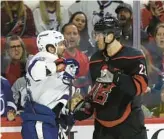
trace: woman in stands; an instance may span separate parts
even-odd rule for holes
[[[35,36],[35,26],[32,11],[25,5],[23,1],[4,1],[3,3],[3,7],[1,9],[1,35],[7,37],[5,36],[17,35],[22,37],[27,36]]]
[[[27,54],[24,43],[20,37],[15,35],[12,36],[7,38],[4,50],[1,56],[2,61],[2,65],[1,72],[4,77],[7,78],[11,85],[20,77],[22,77],[25,73],[25,67],[27,56]]]
[[[146,30],[149,36],[150,40],[153,39],[153,35],[156,27],[160,22],[164,22],[164,2],[161,0],[156,1],[150,0],[149,0],[147,5],[145,5],[145,7],[141,10],[142,26],[143,29]]]
[[[60,21],[61,23],[60,14],[60,1],[40,1],[39,3],[39,7],[36,8],[33,13],[36,29],[36,34],[38,34],[43,31],[48,30],[53,30],[58,31],[60,28]]]
[[[164,23],[159,23],[156,28],[153,36],[155,40],[150,41],[145,47],[148,53],[147,52],[149,59],[150,57],[151,63],[151,72],[149,72],[149,86],[151,86],[151,93],[147,95],[143,96],[144,100],[143,102],[150,108],[155,107],[159,104],[160,100],[160,94],[162,86],[164,83]]]
[[[89,57],[96,51],[94,50],[95,48],[92,43],[91,44],[90,38],[88,34],[88,28],[87,17],[84,13],[79,11],[80,12],[75,12],[71,17],[69,21],[69,23],[73,23],[77,28],[79,32],[80,36],[79,49]]]

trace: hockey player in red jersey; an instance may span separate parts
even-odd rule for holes
[[[100,21],[96,23],[94,27],[95,33],[95,37],[99,51],[98,51],[91,57],[90,64],[91,77],[93,82],[93,86],[88,96],[83,100],[75,106],[74,113],[75,119],[79,120],[83,120],[89,117],[94,114],[94,128],[93,139],[147,139],[146,129],[144,125],[144,116],[141,107],[141,95],[146,92],[147,86],[148,85],[147,72],[145,58],[141,51],[131,47],[127,47],[122,45],[119,41],[120,30],[118,21],[113,17],[109,16],[101,19]]]

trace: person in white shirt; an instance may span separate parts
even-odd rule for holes
[[[92,37],[93,25],[98,21],[99,21],[100,18],[98,14],[99,14],[101,10],[99,9],[103,7],[104,9],[104,16],[106,16],[110,14],[111,14],[116,17],[117,16],[115,12],[116,7],[121,3],[123,3],[122,1],[116,0],[117,1],[109,0],[96,0],[94,1],[79,1],[75,3],[74,3],[68,8],[68,12],[70,16],[70,18],[72,14],[78,11],[82,11],[83,12],[87,15],[88,23],[88,30],[90,37]]]
[[[61,114],[68,114],[68,112],[65,106],[66,106],[71,94],[70,91],[71,81],[77,74],[79,69],[79,65],[77,61],[73,59],[66,59],[62,58],[63,53],[66,49],[65,42],[63,35],[60,32],[49,30],[42,32],[38,35],[37,40],[37,44],[39,51],[36,55],[32,57],[28,64],[27,71],[26,75],[27,87],[22,90],[21,95],[22,95],[21,100],[21,104],[25,107],[24,111],[21,115],[23,120],[22,129],[22,135],[24,139],[31,139],[29,138],[38,139],[57,139],[58,137],[59,125],[58,120]]]
[[[35,8],[33,12],[34,20],[36,28],[36,33],[37,35],[43,31],[48,30],[52,30],[59,31],[60,29],[61,18],[60,11],[60,1],[40,1],[39,3],[39,7]]]

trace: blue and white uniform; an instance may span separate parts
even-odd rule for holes
[[[10,84],[8,80],[1,76],[0,75],[1,82],[1,86],[0,101],[1,105],[0,106],[1,106],[0,113],[1,116],[7,116],[7,112],[10,110],[15,110],[16,112],[17,108],[16,105],[15,105],[13,97],[13,93],[12,93]]]
[[[27,87],[22,90],[21,93],[21,103],[22,105],[25,109],[21,116],[23,120],[22,129],[22,133],[23,139],[57,139],[58,137],[59,126],[57,120],[61,116],[58,114],[66,112],[65,111],[65,107],[67,104],[69,97],[70,92],[69,91],[69,85],[64,83],[63,81],[63,77],[70,74],[69,69],[74,68],[76,68],[72,70],[74,71],[74,77],[76,72],[77,66],[73,66],[71,65],[73,61],[67,61],[66,59],[66,64],[69,63],[66,66],[65,70],[61,71],[62,72],[57,72],[57,66],[55,62],[58,58],[58,54],[52,54],[46,51],[41,51],[36,54],[36,55],[32,57],[28,64],[27,71],[26,75]],[[46,39],[45,36],[49,35],[49,32],[54,34],[57,32],[52,31],[46,32],[46,30],[44,34],[39,35],[42,36]],[[59,106],[60,103],[62,106],[58,111],[60,112],[56,114],[53,110]],[[56,39],[56,37],[54,38],[47,38],[51,40]],[[48,44],[52,44],[51,42],[47,42]],[[66,68],[67,70],[67,75],[66,73]]]

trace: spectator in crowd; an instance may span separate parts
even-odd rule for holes
[[[160,98],[161,96],[161,101],[158,107],[153,108],[152,111],[154,116],[157,117],[163,117],[164,119],[164,86],[163,84],[161,91]]]
[[[0,97],[1,103],[0,101],[1,105],[0,116],[4,116],[7,117],[8,120],[11,121],[15,119],[16,113],[17,108],[14,102],[13,95],[11,89],[10,82],[9,84],[8,80],[1,76],[0,75],[1,85],[1,90]]]
[[[21,103],[22,93],[21,93],[23,89],[27,86],[27,81],[25,76],[18,78],[14,83],[11,88],[12,92],[13,92],[13,96],[15,103],[17,106],[17,110],[23,110],[23,106],[22,108]],[[29,63],[33,56],[34,55],[29,55],[26,62],[26,68],[25,69],[27,73],[27,68]]]
[[[79,73],[76,78],[74,82],[74,86],[77,88],[81,88],[81,93],[84,95],[86,95],[87,91],[85,90],[88,90],[89,86],[91,83],[89,76],[89,60],[87,56],[79,50],[77,49],[78,45],[78,42],[80,38],[79,33],[77,28],[74,24],[70,23],[66,24],[65,24],[62,29],[62,33],[63,33],[65,38],[67,42],[67,48],[64,54],[64,57],[67,58],[71,58],[76,59],[79,63],[80,67],[79,69]]]
[[[157,106],[159,104],[160,98],[161,87],[162,87],[164,80],[163,82],[164,76],[164,56],[164,23],[159,23],[161,24],[158,24],[155,30],[154,35],[155,40],[151,40],[146,46],[145,44],[145,48],[147,52],[147,56],[148,56],[150,60],[150,65],[147,67],[151,67],[148,69],[151,69],[148,75],[149,79],[149,85],[151,88],[151,93],[145,95],[143,98],[145,105],[149,107],[150,108]]]
[[[27,36],[35,36],[35,28],[33,16],[32,11],[22,2],[24,1],[4,1],[4,7],[1,8],[1,26],[2,26],[1,30],[1,34],[2,36],[6,36],[17,35],[22,37]]]
[[[133,29],[132,25],[133,25],[132,21],[133,21],[132,9],[131,5],[124,3],[121,4],[117,7],[115,11],[117,15],[117,17],[119,21],[122,32],[122,33],[120,40],[121,39],[120,41],[125,45],[126,44],[127,46],[127,44],[131,46],[133,45]]]
[[[105,0],[97,0],[93,1],[78,1],[74,3],[68,8],[68,12],[70,16],[70,18],[72,14],[78,11],[82,11],[83,12],[87,15],[88,21],[88,30],[90,38],[92,35],[93,27],[94,23],[96,23],[100,18],[99,19],[101,8],[105,9],[104,10],[104,16],[106,16],[110,14],[111,14],[116,17],[116,15],[115,10],[117,6],[121,3],[124,3],[120,0],[121,1]],[[94,43],[94,40],[93,41]]]
[[[7,38],[4,51],[1,56],[2,61],[2,65],[1,72],[4,77],[8,79],[11,85],[20,77],[22,77],[25,73],[25,67],[27,56],[27,54],[24,42],[22,40],[19,36],[14,35],[12,36]]]
[[[120,24],[119,24],[121,28],[121,35],[120,39],[121,43],[127,46],[133,46],[133,17],[132,8],[130,4],[125,3],[121,3],[120,6],[119,4],[115,11]],[[141,31],[141,38],[142,42],[141,43],[145,41],[148,41],[148,38],[147,33],[142,30]]]
[[[152,0],[148,1],[148,4],[146,5],[145,6],[141,11],[141,12],[142,28],[147,31],[147,33],[149,34],[150,40],[154,35],[153,36],[155,29],[158,23],[159,24],[160,22],[164,22],[164,2],[162,1],[152,1],[154,0],[150,1]]]
[[[77,28],[79,32],[80,36],[79,49],[88,56],[90,57],[94,52],[94,48],[95,48],[91,42],[90,39],[88,32],[88,25],[87,20],[88,20],[86,15],[85,14],[85,13],[78,11],[80,12],[75,12],[71,17],[69,21],[69,23],[74,23],[72,24],[76,25]]]
[[[151,77],[149,82],[153,83],[151,84],[156,84],[156,87],[154,87],[158,90],[160,90],[163,83],[162,80],[164,73],[164,60],[163,62],[164,58],[163,59],[164,55],[164,23],[160,23],[156,28],[155,33],[154,31],[154,36],[155,40],[150,41],[146,46],[145,44],[145,48],[148,50],[150,58],[151,58],[152,64],[152,66],[151,64],[153,70],[155,70],[150,74],[150,78]]]
[[[36,8],[33,13],[36,29],[36,34],[38,34],[43,31],[48,30],[54,30],[58,31],[60,28],[61,17],[60,14],[60,1],[40,1],[39,3],[39,7]]]

